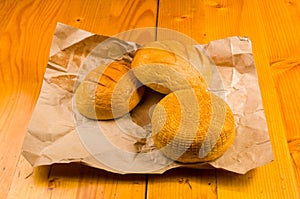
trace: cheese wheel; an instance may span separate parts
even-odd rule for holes
[[[195,89],[189,89],[185,90],[180,90],[170,93],[159,102],[154,109],[151,120],[152,124],[152,138],[157,148],[166,156],[174,160],[184,163],[191,163],[211,161],[221,156],[229,147],[233,142],[235,135],[235,129],[233,113],[227,103],[221,98],[211,93]]]
[[[80,84],[76,90],[76,94],[75,98],[76,106],[79,112],[86,117],[92,119],[103,120],[107,120],[116,118],[120,117],[124,115],[130,111],[138,104],[142,97],[144,92],[144,88],[136,78],[133,73],[130,69],[130,63],[120,60],[122,61],[114,61],[108,65],[103,65],[96,68],[87,74],[85,78]]]

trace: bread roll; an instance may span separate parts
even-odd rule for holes
[[[130,111],[138,104],[141,99],[144,92],[144,88],[136,78],[130,69],[130,63],[123,61],[115,61],[107,65],[103,65],[96,68],[90,72],[80,84],[77,89],[75,98],[76,102],[76,106],[79,112],[83,115],[90,119],[107,120],[116,118],[120,117],[124,115]]]
[[[230,108],[224,100],[213,94],[199,90],[188,89],[186,90],[180,90],[170,93],[157,104],[152,114],[152,128],[153,140],[157,148],[166,156],[174,160],[185,163],[192,163],[210,161],[220,157],[229,147],[233,142],[235,135],[234,117]]]
[[[186,89],[191,87],[206,90],[207,86],[204,78],[201,73],[206,68],[210,68],[210,61],[206,56],[198,51],[192,46],[184,45],[176,41],[155,41],[157,42],[152,42],[145,45],[141,48],[137,50],[132,62],[132,66],[135,76],[145,85],[160,93],[167,94],[175,90]]]

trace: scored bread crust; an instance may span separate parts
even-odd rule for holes
[[[152,130],[153,140],[156,146],[165,156],[182,163],[191,163],[211,161],[221,156],[229,147],[233,142],[235,135],[235,129],[233,113],[227,103],[219,97],[211,93],[198,90],[192,90],[195,94],[198,107],[194,108],[190,106],[188,100],[192,100],[188,94],[189,90],[179,90],[169,94],[160,101],[155,108],[152,114]],[[200,115],[195,115],[197,110]]]
[[[198,87],[196,88],[206,90],[207,86],[206,82],[196,65],[200,64],[204,68],[209,68],[209,59],[196,50],[193,46],[187,46],[175,41],[158,41],[156,42],[152,42],[145,45],[136,51],[131,65],[135,75],[143,84],[160,93],[167,94],[176,90]]]
[[[106,120],[112,119],[120,117],[124,115],[130,111],[138,104],[142,97],[144,92],[144,87],[140,85],[140,83],[135,77],[130,69],[130,63],[121,60],[119,61],[114,61],[108,65],[102,65],[97,67],[87,74],[85,78],[80,84],[76,90],[75,98],[76,102],[76,106],[79,112],[86,117],[91,119]]]

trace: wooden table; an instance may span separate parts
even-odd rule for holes
[[[177,0],[101,0],[97,1],[61,0],[0,0],[0,7],[0,152],[0,198],[151,198],[210,198],[281,198],[298,199],[300,187],[300,123],[298,122],[300,114],[300,39],[300,0],[275,0],[271,1],[249,0],[187,0],[183,1]],[[219,170],[198,170],[176,169],[161,175],[118,175],[77,164],[45,166],[33,169],[20,153],[27,126],[38,97],[49,54],[52,37],[57,21],[99,34],[113,35],[126,30],[141,27],[163,27],[179,31],[195,39],[200,43],[235,35],[248,36],[252,41],[254,54],[265,111],[275,158],[273,162],[242,175],[235,174]]]

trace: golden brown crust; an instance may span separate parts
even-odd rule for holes
[[[160,150],[168,157],[177,161],[185,163],[190,163],[210,161],[220,157],[229,147],[233,142],[235,135],[235,130],[233,114],[230,108],[225,101],[213,94],[197,90],[193,91],[196,96],[200,115],[194,114],[195,108],[187,106],[190,104],[179,100],[181,99],[192,100],[191,97],[187,98],[188,94],[188,90],[180,90],[169,94],[158,103],[152,114],[152,127],[153,139],[156,146]],[[181,122],[185,122],[190,124],[184,124]]]
[[[195,49],[185,46],[175,41],[167,41],[165,42],[156,42],[150,43],[146,45],[141,48],[136,52],[132,62],[132,67],[136,76],[142,83],[156,91],[165,94],[167,94],[173,91],[182,89],[186,89],[191,87],[206,90],[207,86],[205,80],[199,71],[192,64],[197,59],[198,63],[202,62],[195,50]],[[194,56],[196,52],[197,56]],[[205,62],[206,65],[209,62]]]
[[[132,110],[138,103],[142,97],[144,91],[144,87],[140,85],[138,81],[130,70],[130,64],[124,61],[115,61],[106,66],[107,65],[100,66],[91,71],[80,84],[76,91],[76,103],[78,111],[83,115],[91,119],[107,120],[117,118],[122,116]]]

